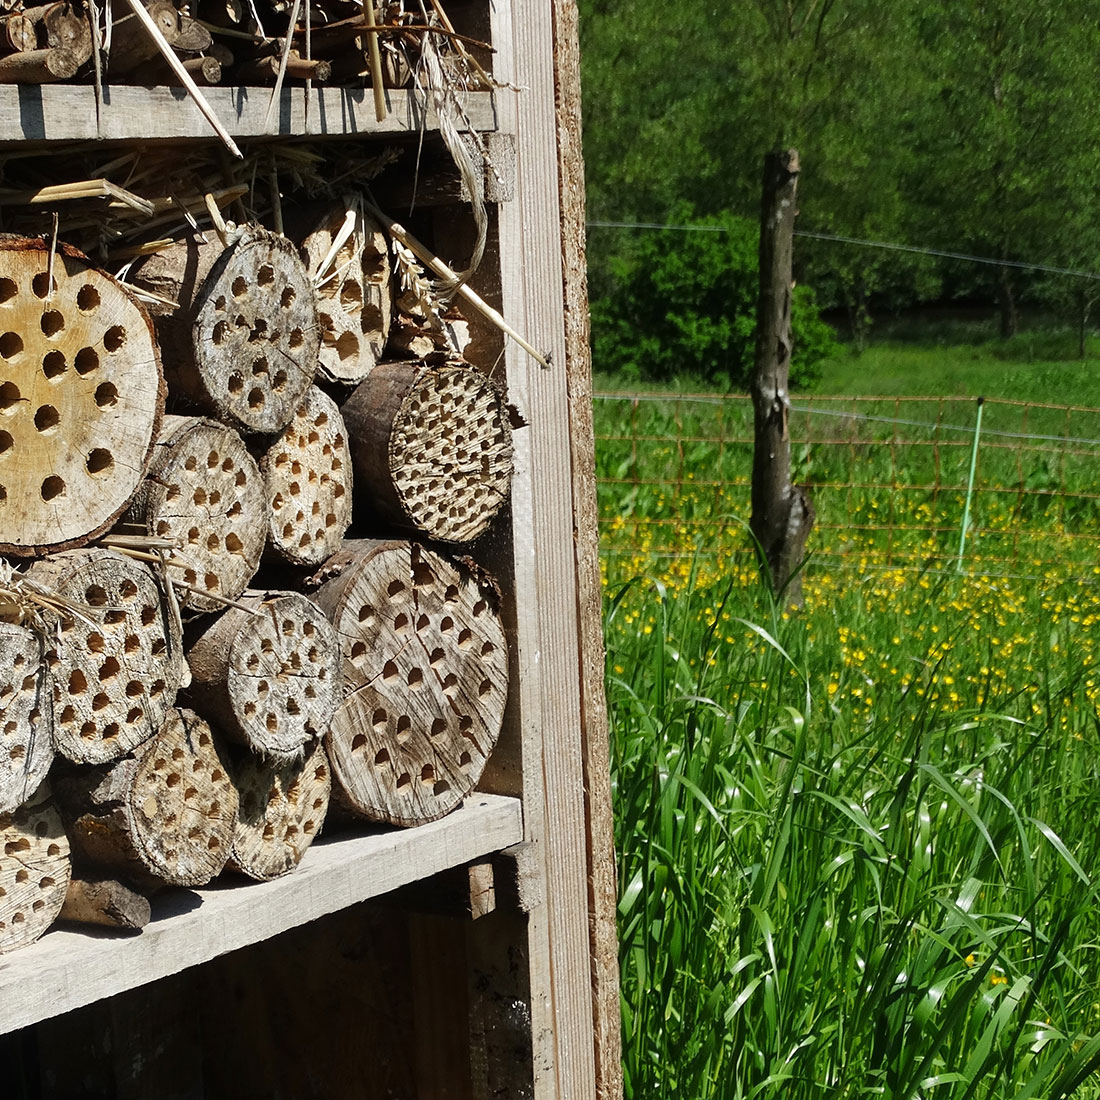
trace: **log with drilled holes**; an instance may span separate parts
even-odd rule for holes
[[[315,604],[298,592],[246,593],[239,606],[229,609],[212,624],[192,646],[187,656],[192,673],[193,702],[225,735],[263,755],[282,760],[299,758],[310,740],[320,737],[326,731],[340,696],[341,672],[339,645],[333,627]]]
[[[173,580],[180,580],[188,588],[178,588],[181,603],[192,611],[208,612],[218,610],[245,590],[260,564],[268,525],[263,480],[257,465],[237,433],[219,422],[201,418],[168,416],[154,452],[149,476],[127,515],[127,530],[137,527],[152,537],[178,539],[183,570],[173,570]]]
[[[158,732],[174,700],[185,668],[179,625],[152,570],[129,557],[101,548],[85,548],[35,562],[27,577],[67,598],[78,610],[60,616],[50,658],[53,675],[54,740],[57,750],[74,762],[96,764],[119,758]]]
[[[381,363],[341,407],[348,430],[357,485],[386,519],[403,526],[411,526],[433,538],[453,542],[468,542],[484,532],[509,495],[513,463],[513,451],[508,413],[500,390],[484,375],[470,366],[429,367],[421,361]]]
[[[51,800],[46,786],[42,786],[31,800],[13,812],[0,814],[0,954],[31,943],[44,933],[57,917],[64,901],[71,870],[69,844],[58,812]]]
[[[173,395],[187,399],[244,433],[277,433],[289,422],[315,376],[320,335],[314,286],[293,245],[283,237],[253,227],[227,249],[222,247],[212,232],[208,244],[188,239],[150,257],[134,273],[133,284],[177,303],[179,308],[152,307],[163,349],[166,373]]]
[[[334,401],[315,387],[311,387],[291,422],[260,460],[268,505],[267,546],[280,557],[296,565],[317,566],[338,550],[351,519],[353,474],[344,422]]]
[[[245,755],[234,764],[233,775],[239,794],[239,812],[229,860],[230,867],[255,879],[268,880],[293,871],[320,830],[327,812],[331,783],[328,760],[319,741],[298,761],[279,763],[251,754]]]
[[[349,212],[340,208],[329,211],[304,239],[301,251],[308,268],[317,283],[318,311],[321,335],[318,370],[331,381],[352,385],[365,379],[381,356],[389,334],[393,304],[392,279],[386,236],[373,220],[356,210],[351,233],[333,255],[332,248],[344,227]]]
[[[11,811],[30,798],[43,781],[54,758],[52,676],[45,655],[44,637],[25,626],[0,622],[0,812]]]
[[[68,771],[58,776],[54,786],[74,852],[90,864],[145,884],[152,879],[175,885],[199,886],[219,875],[227,859],[237,816],[238,796],[208,724],[189,710],[172,708],[159,732],[133,753],[110,764]]]
[[[70,247],[59,246],[52,259],[53,288],[49,284],[50,249],[38,239],[0,238],[0,541],[0,552],[29,554],[81,545],[106,530],[131,499],[144,475],[163,409],[164,389],[151,320],[128,291]]]
[[[373,820],[408,826],[438,818],[456,807],[475,785],[500,732],[507,693],[508,663],[497,590],[492,580],[469,559],[453,560],[411,542],[349,542],[343,571],[320,587],[316,599],[332,620],[340,638],[348,693],[334,715],[326,741],[334,777],[333,801]],[[326,566],[333,573],[342,563]]]

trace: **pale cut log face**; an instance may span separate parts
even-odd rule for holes
[[[389,444],[389,468],[398,500],[413,525],[432,537],[446,541],[467,542],[482,534],[509,496],[513,464],[513,447],[504,403],[498,389],[481,373],[466,366],[423,371],[407,394],[394,421]]]
[[[148,868],[169,884],[198,887],[219,875],[228,857],[238,810],[238,797],[209,726],[190,711],[172,709],[159,734],[140,750],[140,757],[128,801],[134,842]]]
[[[227,686],[235,717],[244,741],[255,750],[285,759],[299,755],[308,742],[325,733],[340,696],[339,644],[333,628],[320,609],[307,598],[294,592],[264,602],[236,635],[230,648]]]
[[[0,529],[4,532],[0,550],[14,554],[75,544],[103,531],[127,504],[141,483],[163,409],[164,394],[160,365],[151,324],[144,311],[122,286],[67,248],[54,254],[52,294],[48,282],[49,252],[37,241],[0,243]]]
[[[284,559],[299,565],[319,565],[338,550],[351,520],[353,475],[344,421],[335,402],[321,391],[312,386],[287,428],[262,459],[269,513],[268,544]]]
[[[392,314],[392,280],[385,233],[370,219],[360,214],[353,232],[329,264],[325,281],[317,288],[318,313],[321,335],[319,361],[321,373],[333,381],[352,385],[363,380],[381,357],[389,334]],[[330,251],[333,243],[345,220],[346,211],[334,210],[303,242],[302,250],[310,273],[316,273]]]
[[[28,574],[82,608],[80,615],[61,615],[51,659],[54,690],[54,737],[57,750],[74,762],[92,764],[115,760],[158,733],[174,700],[185,667],[179,625],[166,604],[162,590],[151,570],[135,560],[103,549],[84,549],[36,563]]]
[[[333,615],[345,659],[345,681],[356,689],[346,697],[334,717],[326,743],[336,779],[346,800],[359,812],[373,819],[406,826],[432,820],[452,811],[475,786],[501,730],[508,683],[507,648],[495,591],[481,572],[411,543],[376,554],[349,568],[357,570]]]
[[[281,431],[289,422],[316,373],[320,338],[315,291],[307,272],[289,240],[255,230],[220,256],[201,288],[193,330],[195,364],[218,413],[246,432],[271,433]]]
[[[331,784],[328,760],[319,741],[300,761],[279,764],[249,753],[237,762],[233,775],[241,798],[231,854],[232,867],[251,877],[265,881],[288,873],[296,867],[309,846],[319,833],[327,812]]]
[[[143,518],[150,535],[180,540],[179,557],[186,563],[180,578],[196,591],[179,590],[180,603],[193,611],[210,612],[224,607],[224,599],[234,599],[244,591],[260,564],[267,529],[263,482],[259,469],[239,436],[231,429],[207,419],[168,418],[173,428],[157,448]]]
[[[63,904],[71,873],[69,846],[60,816],[49,799],[46,788],[42,787],[35,798],[12,813],[0,814],[0,953],[30,944],[44,933],[57,917]]]
[[[0,622],[0,812],[11,811],[31,797],[44,779],[54,757],[54,745],[52,725],[52,677],[38,636],[27,627]]]

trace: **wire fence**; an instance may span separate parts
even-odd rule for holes
[[[977,444],[978,458],[965,536],[963,524],[979,407],[973,398],[811,396],[794,399],[789,422],[793,481],[809,488],[817,516],[810,542],[811,568],[933,570],[960,569],[979,574],[1100,581],[1100,408],[986,399]],[[596,393],[597,480],[605,556],[612,560],[627,557],[638,567],[646,558],[747,552],[752,439],[752,407],[748,397],[665,393]]]

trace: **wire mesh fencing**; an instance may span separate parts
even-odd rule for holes
[[[951,571],[1100,582],[1100,409],[987,398],[978,432],[978,404],[973,398],[808,396],[793,399],[789,423],[793,481],[809,488],[817,515],[809,546],[809,569]],[[653,558],[748,554],[752,447],[752,406],[747,396],[659,393],[599,393],[595,395],[598,484],[605,560],[642,569]],[[972,485],[969,472],[976,446],[977,460]]]

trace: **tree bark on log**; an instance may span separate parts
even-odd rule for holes
[[[75,923],[136,931],[147,925],[151,917],[151,907],[148,897],[113,879],[73,878],[70,882],[58,919]]]
[[[107,529],[141,485],[163,412],[164,387],[151,320],[127,290],[70,246],[60,245],[52,259],[53,287],[48,284],[51,256],[48,241],[5,236],[0,242],[0,452],[3,461],[0,489],[4,521],[0,552],[23,555],[82,545]]]
[[[241,602],[250,609],[232,607],[219,617],[192,646],[188,655],[192,676],[192,702],[226,736],[259,754],[282,762],[299,759],[310,741],[324,735],[339,701],[341,678],[340,642],[321,609],[299,592],[248,593]]]
[[[334,775],[333,801],[358,815],[398,825],[412,825],[436,819],[453,810],[475,786],[500,733],[508,685],[506,641],[500,619],[498,591],[493,581],[469,559],[451,560],[413,543],[367,543],[339,575],[321,587],[316,599],[332,620],[342,644],[346,686],[353,689],[335,713],[325,742]]]
[[[190,238],[148,258],[135,272],[132,283],[177,303],[179,309],[153,308],[172,393],[187,399],[243,433],[274,434],[286,427],[314,379],[320,340],[315,289],[291,242],[280,236],[252,227],[235,244],[223,249],[215,238],[205,245]]]
[[[44,84],[68,80],[75,76],[80,66],[79,58],[69,50],[45,48],[14,53],[0,57],[0,84]]]
[[[152,880],[180,886],[199,886],[211,881],[222,869],[228,856],[236,820],[238,797],[209,726],[191,711],[172,709],[159,733],[127,757],[107,765],[69,771],[57,777],[56,790],[73,849],[86,862],[145,884]]]
[[[319,352],[319,370],[330,381],[353,386],[364,380],[381,357],[389,334],[393,307],[392,276],[386,235],[370,218],[356,210],[352,233],[331,257],[332,248],[349,212],[341,207],[326,212],[302,242],[301,253],[311,275],[316,279],[323,263],[326,267],[317,294],[321,341]]]
[[[217,611],[242,593],[260,566],[268,523],[263,479],[257,465],[238,434],[218,421],[169,415],[154,450],[149,475],[127,514],[126,527],[140,526],[149,536],[180,540],[179,556],[186,566],[178,575],[189,589],[180,592],[180,603],[199,613]]]
[[[323,748],[319,742],[298,761],[286,763],[264,760],[250,753],[238,760],[232,772],[239,794],[239,810],[229,862],[231,868],[254,879],[269,880],[293,871],[321,829],[327,812],[331,785],[329,764]]]
[[[352,517],[353,472],[345,424],[336,403],[316,387],[311,387],[291,422],[260,460],[268,507],[267,547],[278,557],[295,565],[316,567],[338,551]]]
[[[86,548],[35,563],[28,572],[28,579],[66,598],[81,611],[57,616],[58,633],[52,656],[54,738],[57,751],[76,763],[97,764],[121,757],[157,733],[174,702],[185,667],[179,626],[152,571],[141,563],[106,549]]]
[[[509,496],[513,466],[513,449],[507,409],[501,391],[484,374],[469,366],[430,367],[421,361],[380,363],[341,407],[347,426],[357,484],[384,518],[403,527],[411,527],[443,542],[469,542],[485,531]]]
[[[32,800],[11,813],[0,814],[0,954],[26,945],[39,938],[53,923],[61,909],[70,877],[70,848],[60,817],[50,797],[48,788],[42,785]]]
[[[53,679],[46,659],[44,638],[27,627],[9,623],[0,623],[0,813],[12,811],[32,797],[45,778],[54,758],[53,709]]]
[[[789,395],[788,382],[792,348],[791,327],[792,258],[799,158],[794,149],[770,154],[765,158],[760,236],[758,324],[754,373],[751,390],[754,412],[754,441],[750,528],[758,546],[762,570],[776,593],[782,593],[793,606],[801,603],[800,563],[815,514],[808,493],[790,481]]]

